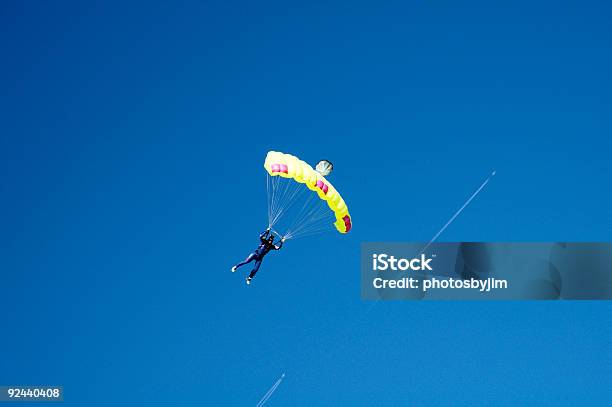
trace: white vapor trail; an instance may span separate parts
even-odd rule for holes
[[[421,251],[423,254],[429,246],[434,243],[437,239],[446,229],[461,213],[472,201],[482,190],[490,181],[492,177],[496,175],[496,171],[493,171],[489,176],[479,187],[468,199],[454,214],[446,223],[432,238],[427,244]]]
[[[256,407],[262,407],[269,399],[273,394],[282,381],[285,376],[284,372],[281,376],[268,391],[264,395],[256,405]]]

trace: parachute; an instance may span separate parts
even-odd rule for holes
[[[270,151],[267,155],[264,164],[267,174],[269,227],[274,227],[280,221],[289,219],[285,234],[277,233],[287,239],[324,232],[333,225],[339,233],[348,233],[352,227],[352,220],[345,202],[339,193],[325,177],[332,172],[333,166],[331,162],[323,160],[318,163],[315,170],[307,163],[292,155],[274,151]]]

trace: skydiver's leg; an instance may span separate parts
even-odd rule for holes
[[[233,267],[232,266],[232,271],[234,271],[238,268],[246,264],[251,262],[257,258],[255,257],[257,257],[255,253],[251,253],[245,260],[237,264]]]
[[[247,283],[251,283],[250,282],[258,271],[260,266],[262,262],[262,259],[257,259],[257,260],[253,269],[249,275],[247,279]]]

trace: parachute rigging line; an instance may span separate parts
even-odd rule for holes
[[[313,235],[332,230],[335,219],[326,202],[319,199],[317,195],[303,185],[292,180],[267,174],[268,210],[268,226],[273,227],[286,217],[292,219],[287,227],[278,233],[287,240]]]

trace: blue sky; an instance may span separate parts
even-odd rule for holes
[[[610,178],[612,69],[610,7],[602,2],[361,2],[251,3],[206,1],[166,5],[130,2],[96,4],[24,2],[0,5],[1,43],[0,193],[2,197],[0,305],[4,311],[0,384],[63,384],[68,405],[254,405],[284,371],[287,376],[267,405],[602,405],[611,398],[611,305],[605,302],[379,303],[373,309],[359,298],[359,246],[361,241],[413,241],[430,239],[494,168],[498,176],[440,238],[447,241],[607,241],[612,228]],[[258,233],[266,224],[264,156],[271,149],[292,153],[312,163],[326,157],[336,164],[332,182],[342,191],[354,218],[354,230],[346,236],[332,235],[292,242],[266,259],[252,287],[228,269],[256,246]]]

